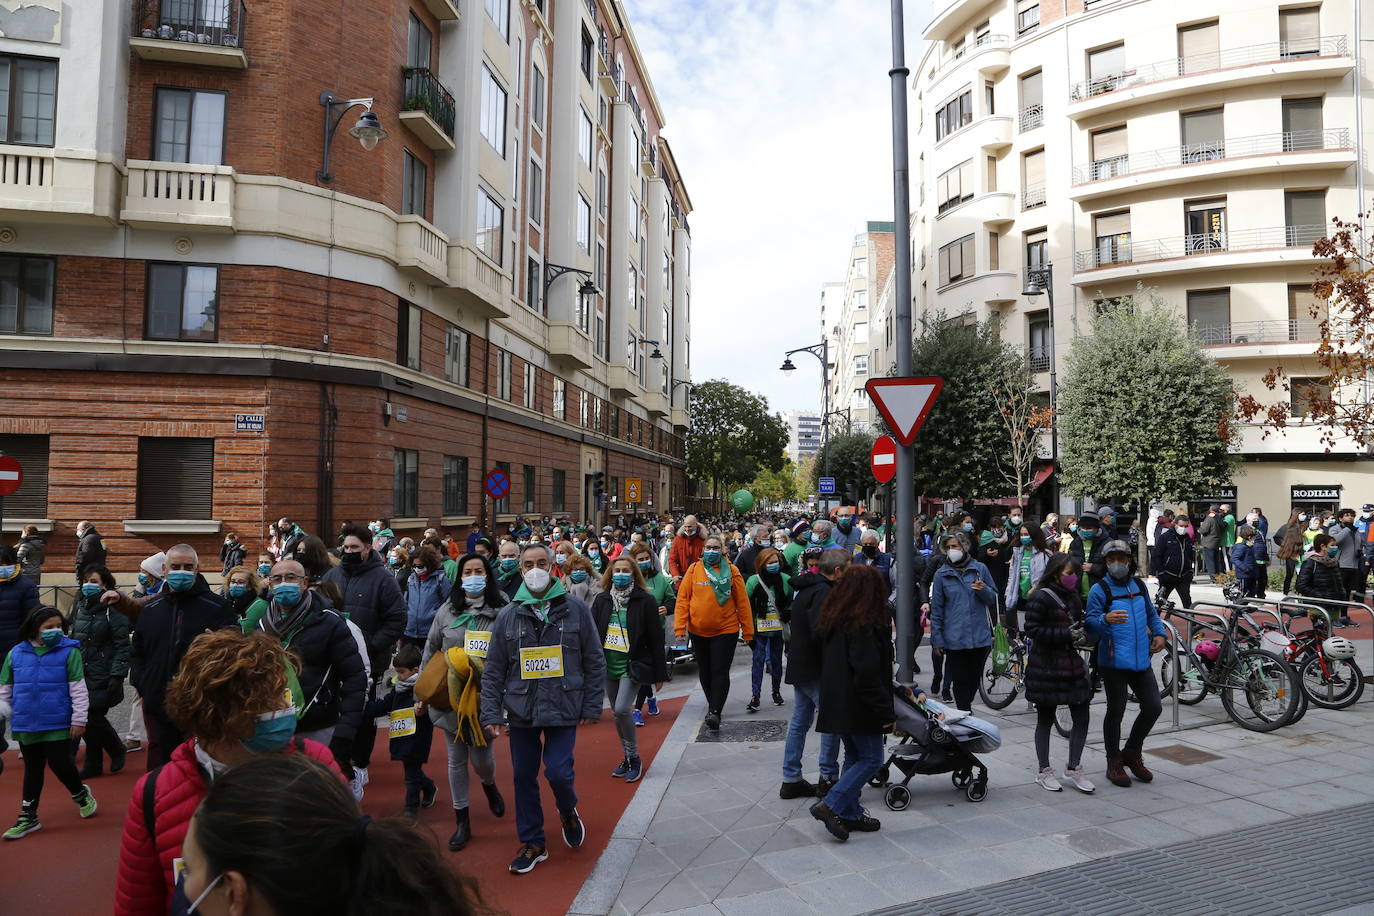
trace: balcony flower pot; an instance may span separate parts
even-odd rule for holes
[[[172,40],[175,36],[175,30],[169,25],[164,24],[159,27],[157,31],[157,37],[166,40]]]
[[[149,28],[144,28],[141,32],[141,37],[148,39],[156,37],[156,33],[153,29]]]
[[[230,48],[238,48],[238,36],[235,34],[225,34],[222,39],[222,46]]]
[[[182,30],[177,32],[176,39],[183,42],[194,43],[196,42],[195,33],[188,30]]]

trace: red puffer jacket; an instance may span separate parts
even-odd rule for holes
[[[172,861],[181,855],[182,845],[191,818],[206,791],[206,784],[194,752],[194,738],[174,749],[170,760],[158,774],[155,786],[154,809],[155,837],[150,838],[146,829],[143,801],[147,774],[140,778],[134,788],[126,816],[121,844],[114,913],[118,916],[166,916],[174,888]],[[325,745],[305,739],[301,744],[302,751],[313,759],[339,770],[332,754]],[[296,753],[294,741],[285,752]]]

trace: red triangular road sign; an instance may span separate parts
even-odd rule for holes
[[[893,437],[900,445],[910,446],[928,415],[943,386],[943,379],[936,377],[871,378],[864,387],[890,429]]]

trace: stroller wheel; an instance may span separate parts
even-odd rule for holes
[[[911,794],[908,788],[902,785],[895,785],[888,788],[884,796],[885,803],[890,810],[895,811],[900,811],[905,809],[909,806],[911,799]]]
[[[874,788],[882,788],[888,784],[890,776],[890,769],[887,765],[883,765],[869,781],[869,785]]]
[[[967,789],[973,781],[972,772],[967,769],[954,771],[951,775],[952,783],[956,789],[961,790]]]
[[[970,802],[981,802],[987,797],[988,787],[986,780],[980,780],[968,785],[965,791],[966,797]]]

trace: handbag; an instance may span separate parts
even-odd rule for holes
[[[1011,648],[1005,627],[999,621],[994,628],[994,636],[991,654],[994,670],[999,675],[1007,672],[1010,662]]]
[[[448,682],[448,664],[445,652],[436,652],[425,665],[413,689],[414,697],[437,709],[446,711],[452,709],[452,704]]]
[[[1098,633],[1087,631],[1084,619],[1080,617],[1077,621],[1071,619],[1070,632],[1073,649],[1082,650],[1093,650],[1097,647],[1099,640]],[[1067,611],[1065,604],[1052,589],[1046,589],[1047,594],[1063,609]]]

